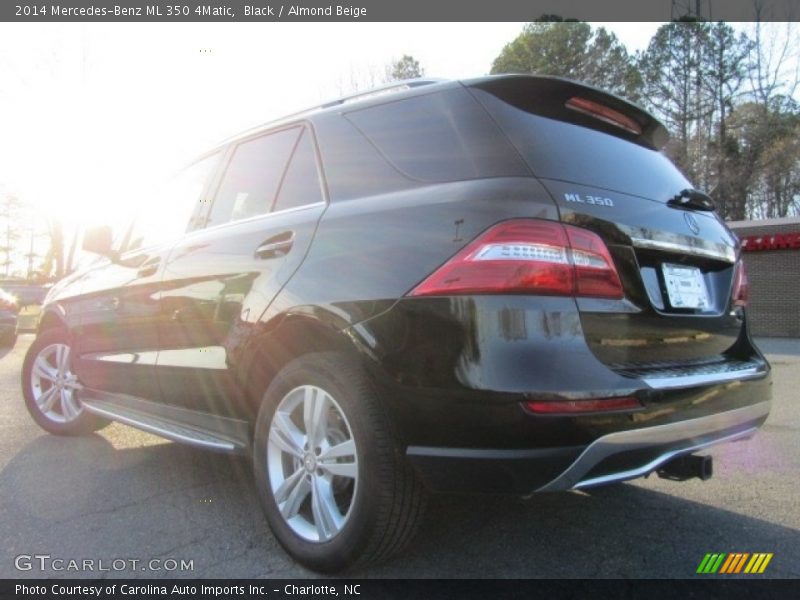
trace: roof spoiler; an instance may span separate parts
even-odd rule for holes
[[[668,131],[660,121],[643,109],[620,97],[591,86],[563,78],[531,75],[500,75],[464,81],[465,85],[483,90],[520,109],[546,117],[577,124],[617,136],[656,150],[661,149],[669,139]]]

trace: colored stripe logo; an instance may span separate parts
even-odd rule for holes
[[[702,560],[697,569],[696,574],[737,574],[741,573],[748,574],[760,574],[764,572],[767,566],[773,557],[773,553],[707,553]]]

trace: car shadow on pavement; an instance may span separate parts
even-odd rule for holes
[[[98,434],[82,438],[62,438],[43,434],[22,448],[0,472],[0,530],[5,555],[0,561],[0,577],[192,576],[197,577],[314,577],[284,554],[263,519],[252,481],[249,460],[179,446],[117,424]],[[795,529],[648,489],[645,484],[622,484],[592,491],[538,495],[529,500],[491,496],[434,496],[420,532],[409,548],[390,562],[351,575],[362,577],[511,578],[546,577],[691,577],[706,552],[775,552],[767,575],[790,577],[798,575],[800,536]],[[99,572],[16,570],[14,557],[39,553],[67,559],[103,559],[107,566],[115,559],[142,560],[134,569]],[[181,572],[142,569],[144,562],[167,558],[193,561],[193,569]]]
[[[423,527],[412,548],[398,561],[363,575],[385,577],[401,577],[424,569],[429,577],[479,578],[679,578],[692,577],[706,552],[775,552],[769,576],[797,577],[800,554],[800,534],[797,530],[649,489],[644,484],[619,484],[587,491],[536,495],[528,500],[499,497],[444,496],[436,498]]]

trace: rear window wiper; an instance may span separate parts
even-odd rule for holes
[[[667,202],[668,205],[678,208],[693,209],[697,210],[712,211],[717,209],[711,197],[707,194],[698,190],[687,188],[678,193]]]

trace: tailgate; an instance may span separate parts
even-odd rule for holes
[[[689,211],[671,208],[663,203],[577,184],[542,180],[559,205],[562,221],[595,231],[605,240],[620,275],[626,298],[621,302],[578,299],[585,336],[595,354],[606,363],[629,365],[656,363],[683,363],[720,356],[733,347],[742,331],[744,317],[730,307],[736,252],[736,240],[714,213]],[[586,203],[592,198],[603,198],[596,204]],[[681,288],[701,287],[681,294]]]
[[[470,82],[471,91],[492,115],[557,203],[562,221],[597,233],[607,244],[623,284],[625,297],[621,300],[577,298],[585,337],[601,361],[627,373],[640,368],[662,369],[699,368],[738,357],[746,359],[753,351],[745,337],[743,312],[732,307],[731,296],[738,250],[736,239],[714,212],[667,202],[693,186],[658,149],[666,140],[666,130],[653,116],[622,99],[571,81],[536,77],[504,77]]]

